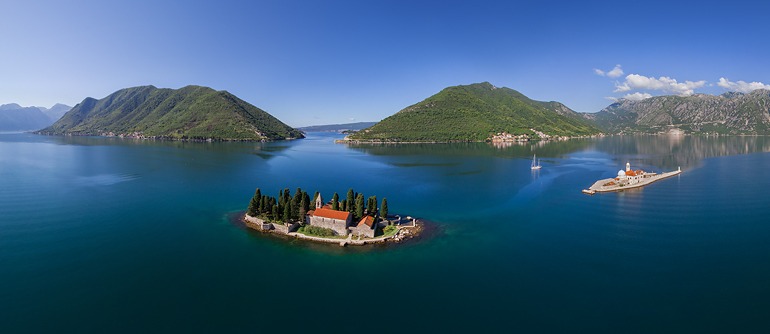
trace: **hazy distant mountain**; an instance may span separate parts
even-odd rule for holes
[[[770,134],[770,115],[767,111],[770,107],[770,90],[756,90],[747,94],[731,92],[717,96],[704,94],[699,94],[691,96],[657,96],[638,101],[622,100],[609,106],[596,114],[586,114],[587,118],[592,120],[601,128],[609,132],[661,132],[673,128],[680,128],[689,133],[758,134]]]
[[[102,99],[87,98],[67,112],[58,122],[38,132],[47,134],[96,135],[108,135],[138,137],[151,137],[172,139],[253,140],[275,140],[299,138],[303,137],[301,132],[290,127],[266,112],[240,99],[226,91],[216,91],[208,87],[188,86],[178,89],[160,89],[153,86],[142,86],[120,90]]]
[[[358,122],[354,123],[339,124],[321,125],[317,125],[297,128],[304,132],[335,132],[352,131],[356,131],[370,127],[378,122]]]
[[[532,100],[511,88],[499,88],[485,82],[474,84],[449,87],[434,95],[418,103],[408,107],[390,116],[373,126],[348,136],[352,140],[395,141],[483,141],[497,133],[503,132],[534,135],[531,129],[553,136],[565,136],[588,135],[599,133],[601,131],[579,114],[558,102],[544,102]]]
[[[58,103],[50,108],[38,107],[39,109],[51,119],[51,124],[56,121],[60,119],[64,114],[73,107]]]
[[[37,130],[45,127],[53,123],[51,119],[37,107],[22,107],[14,102],[10,104],[0,105],[0,131],[22,131]]]

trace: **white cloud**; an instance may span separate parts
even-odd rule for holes
[[[728,90],[737,92],[748,93],[755,90],[760,89],[766,89],[770,90],[770,85],[767,85],[761,82],[750,82],[750,83],[743,81],[732,82],[722,76],[717,84],[717,85]]]
[[[682,96],[686,96],[694,94],[694,89],[702,87],[707,83],[703,80],[699,81],[689,81],[679,82],[675,79],[663,76],[658,78],[644,76],[635,74],[628,75],[623,83],[617,83],[616,86],[615,92],[625,92],[633,90],[657,90],[667,92],[672,92]]]
[[[606,73],[607,76],[611,78],[615,78],[619,77],[624,74],[623,70],[621,69],[621,65],[617,64],[613,69]]]
[[[608,71],[604,71],[599,69],[594,68],[594,73],[600,76],[606,76],[611,78],[615,78],[619,77],[624,74],[620,64],[616,64],[614,68]]]
[[[652,97],[652,95],[648,93],[644,93],[636,92],[635,93],[627,94],[621,98],[634,101],[640,101]]]

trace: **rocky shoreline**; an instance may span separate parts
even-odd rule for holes
[[[249,216],[243,212],[236,215],[238,222],[243,224],[244,227],[266,234],[285,237],[292,239],[304,240],[315,243],[343,246],[352,245],[356,246],[394,244],[400,244],[412,240],[417,240],[424,237],[425,232],[431,230],[428,224],[423,220],[415,219],[411,222],[396,225],[399,229],[397,233],[386,237],[382,236],[371,238],[358,238],[350,235],[346,238],[328,238],[311,236],[295,232],[289,232],[288,228],[283,229],[281,228],[267,227],[266,225],[273,223],[267,223],[257,218]]]

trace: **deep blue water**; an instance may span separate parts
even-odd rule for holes
[[[0,332],[199,332],[232,331],[261,332],[322,330],[332,332],[414,330],[451,333],[472,328],[475,332],[763,332],[770,329],[770,187],[770,140],[760,137],[615,137],[498,148],[485,144],[450,144],[350,147],[333,143],[335,135],[313,134],[304,140],[276,143],[188,143],[35,136],[30,134],[0,134]],[[367,195],[387,196],[391,212],[410,214],[436,223],[433,236],[395,247],[348,248],[279,239],[244,229],[229,218],[246,206],[256,187],[276,195],[280,188],[320,190],[326,199],[351,187]],[[628,160],[636,168],[661,172],[682,167],[684,174],[637,190],[589,196],[580,193],[597,179],[613,176]],[[528,169],[533,152],[542,158],[543,170],[533,173]]]

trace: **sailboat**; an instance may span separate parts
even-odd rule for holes
[[[541,166],[539,162],[536,158],[536,154],[534,155],[533,156],[533,161],[532,159],[531,169],[533,170],[537,170],[541,169]]]

